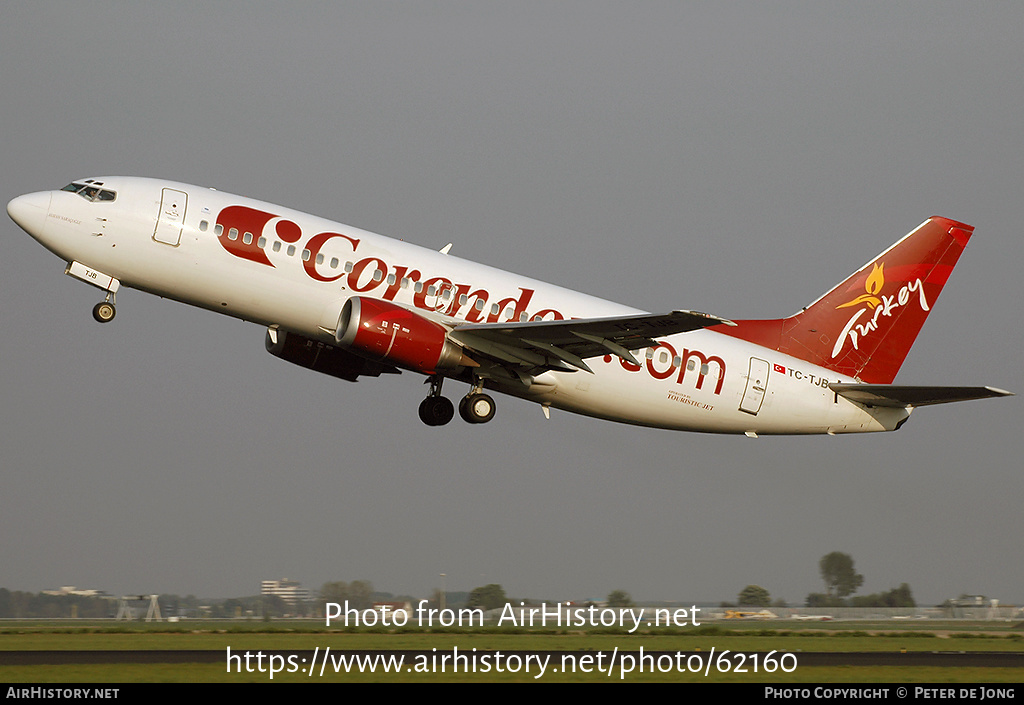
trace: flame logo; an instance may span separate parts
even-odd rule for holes
[[[874,309],[883,302],[877,297],[885,283],[884,275],[883,271],[884,263],[875,263],[872,270],[865,281],[865,289],[867,293],[860,295],[856,299],[840,305],[836,307],[837,309],[856,306],[862,304]]]

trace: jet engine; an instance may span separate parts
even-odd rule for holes
[[[344,305],[335,337],[341,346],[359,355],[381,362],[398,366],[422,373],[432,374],[439,370],[451,370],[461,367],[478,367],[478,364],[465,355],[462,347],[450,340],[446,328],[408,309],[386,301],[365,297],[352,297]]]
[[[344,349],[313,340],[297,334],[275,329],[268,329],[266,339],[266,350],[276,356],[299,366],[349,381],[356,382],[359,375],[376,377],[382,374],[397,374],[401,372],[394,367],[376,362],[354,354]]]

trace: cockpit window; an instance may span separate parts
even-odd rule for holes
[[[72,182],[60,190],[76,193],[85,199],[92,202],[101,201],[109,202],[116,200],[116,192],[101,188],[103,182],[97,182],[90,180],[83,182]]]

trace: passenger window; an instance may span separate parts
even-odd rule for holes
[[[258,239],[257,244],[260,249],[264,249],[266,247],[267,241],[265,237],[262,236]]]
[[[274,241],[272,248],[274,252],[280,252],[282,245],[283,244],[279,241]]]
[[[202,232],[206,232],[208,228],[208,221],[204,220],[201,220],[199,226],[199,230]]]
[[[223,232],[223,225],[219,223],[215,225],[214,233],[219,237],[222,236]]]
[[[245,245],[251,245],[253,238],[253,234],[250,232],[244,232],[242,240]]]
[[[238,232],[236,228],[231,228],[228,232],[228,239],[233,241],[238,239]]]
[[[290,245],[287,249],[286,254],[289,256],[294,256],[294,255],[296,251],[296,247],[294,245]]]

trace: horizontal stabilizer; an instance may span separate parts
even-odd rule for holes
[[[828,387],[841,396],[857,403],[871,406],[900,408],[921,406],[1006,396],[1012,396],[1012,392],[990,387],[917,386],[831,383]]]

